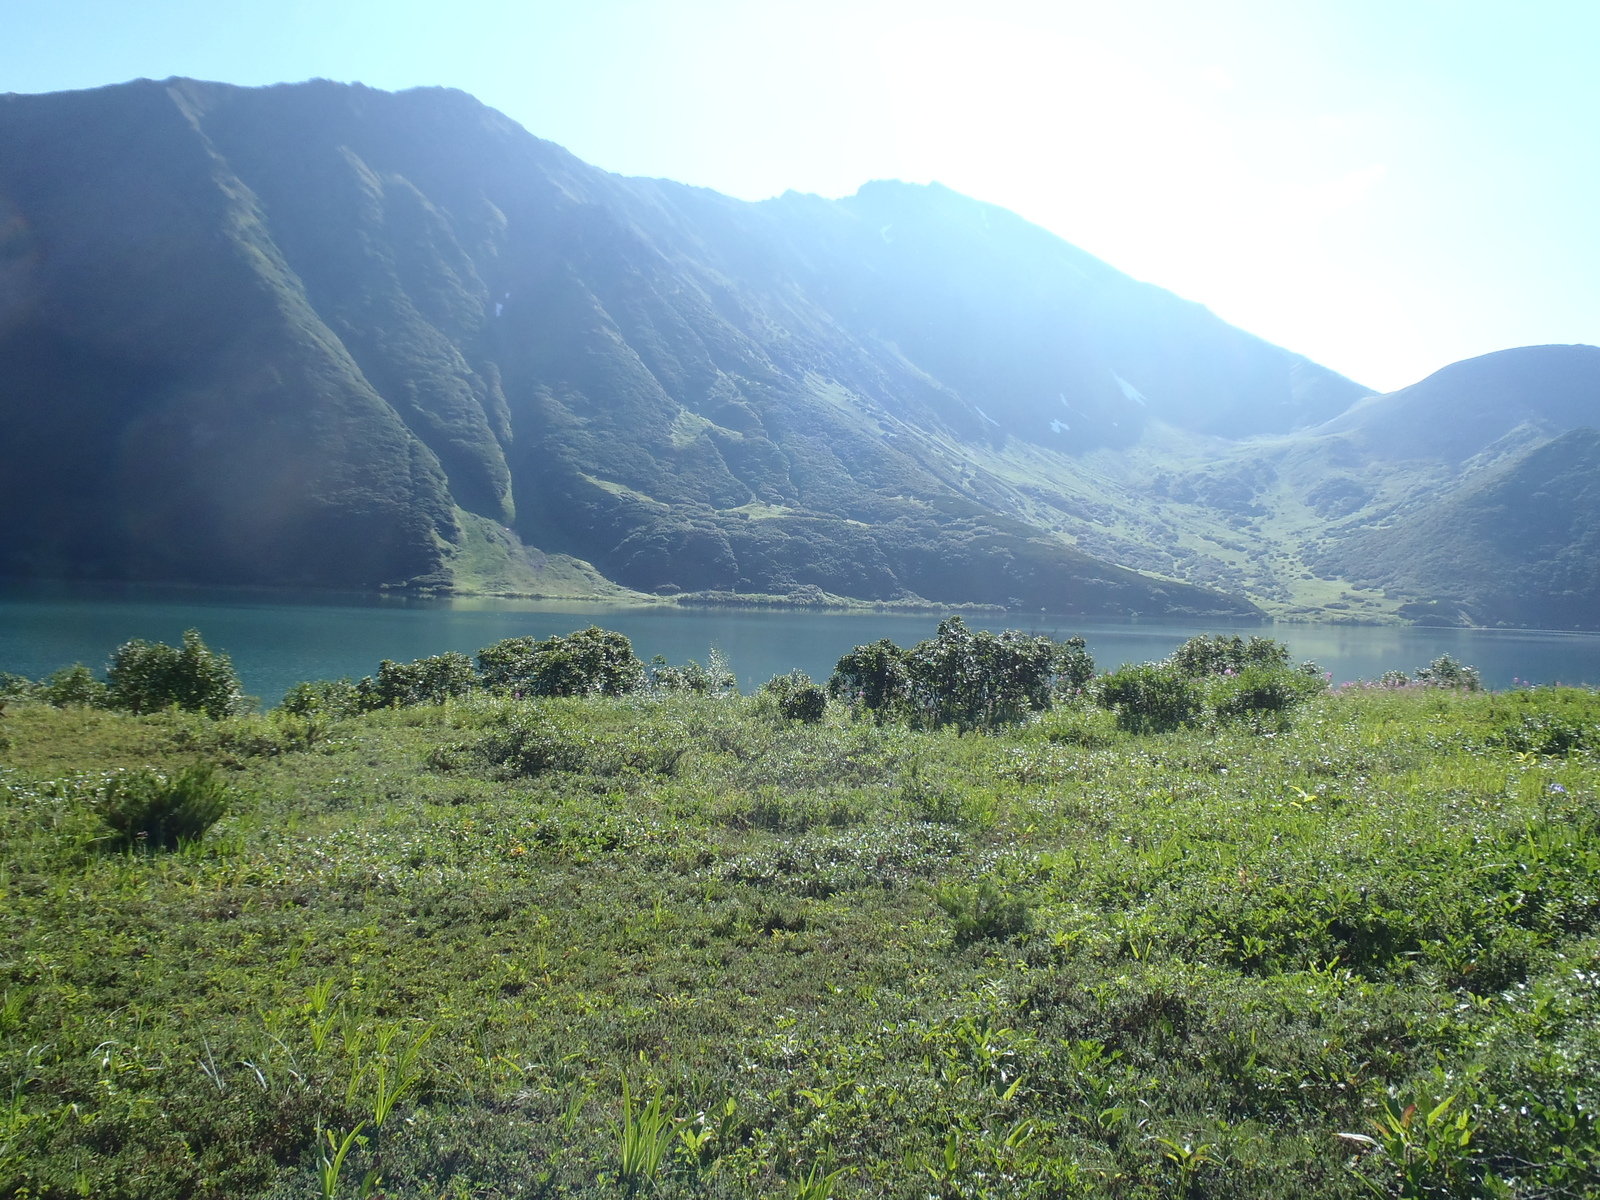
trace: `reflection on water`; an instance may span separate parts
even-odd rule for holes
[[[746,691],[773,675],[798,667],[823,679],[841,654],[856,644],[889,636],[904,646],[931,634],[940,618],[931,615],[631,607],[563,601],[525,601],[473,598],[425,601],[340,595],[12,585],[0,590],[0,669],[36,677],[79,660],[99,669],[115,646],[132,637],[176,643],[185,628],[199,628],[212,646],[230,653],[248,690],[272,704],[299,679],[369,675],[381,658],[405,660],[455,649],[469,653],[506,636],[563,634],[592,622],[628,635],[643,659],[660,653],[673,662],[704,657],[714,644],[730,659]],[[1390,669],[1411,670],[1446,652],[1480,669],[1488,686],[1507,687],[1515,680],[1600,684],[1600,635],[1521,631],[1279,624],[1262,630],[1288,643],[1297,659],[1314,658],[1339,681],[1375,677]],[[1082,633],[1101,668],[1163,657],[1188,635],[1222,629],[1218,622],[1118,621],[1012,614],[968,619],[977,628],[1022,628],[1059,637]]]

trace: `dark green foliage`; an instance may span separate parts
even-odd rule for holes
[[[628,637],[592,626],[565,636],[553,636],[542,641],[529,637],[508,638],[478,652],[478,662],[484,685],[492,689],[528,696],[624,695],[635,691],[645,683],[645,668],[634,654]]]
[[[1248,665],[1235,673],[1212,677],[1206,698],[1215,716],[1221,720],[1277,718],[1279,722],[1295,706],[1327,689],[1321,675],[1274,665]]]
[[[1166,732],[1197,722],[1203,713],[1205,693],[1200,682],[1168,663],[1147,663],[1134,665],[1125,664],[1116,671],[1101,677],[1095,685],[1096,700],[1103,706],[1115,711],[1119,728],[1136,733]]]
[[[57,707],[87,707],[96,708],[111,707],[112,701],[107,685],[94,677],[93,672],[82,664],[75,664],[52,673],[39,683],[33,693],[34,698]]]
[[[28,677],[10,672],[0,671],[0,700],[21,700],[33,697],[36,686]]]
[[[285,712],[302,717],[313,716],[339,717],[352,715],[363,710],[363,693],[355,683],[346,677],[338,680],[307,681],[296,684],[285,695],[279,707]]]
[[[211,764],[204,763],[188,766],[171,776],[151,768],[119,772],[108,778],[96,799],[96,811],[113,836],[111,844],[120,849],[169,850],[201,838],[227,811],[230,789]]]
[[[1056,643],[1056,657],[1054,668],[1056,674],[1055,689],[1058,695],[1074,696],[1083,692],[1093,680],[1095,673],[1095,661],[1088,651],[1084,637],[1075,636]]]
[[[1478,671],[1474,668],[1460,663],[1448,654],[1442,654],[1426,667],[1418,669],[1413,676],[1415,681],[1430,686],[1462,689],[1468,691],[1479,691],[1482,686]]]
[[[363,678],[356,686],[364,709],[370,709],[441,703],[447,699],[465,695],[476,686],[477,680],[470,658],[457,651],[404,663],[382,660],[376,677]]]
[[[828,683],[829,695],[848,702],[853,712],[869,712],[879,724],[893,719],[904,712],[910,700],[910,677],[907,653],[888,638],[868,645],[858,646],[840,658]]]
[[[955,944],[964,946],[980,940],[1006,939],[1026,932],[1032,926],[1032,912],[1026,900],[1004,889],[989,878],[982,878],[972,885],[951,882],[936,889],[935,900],[952,922]]]
[[[1287,646],[1270,638],[1253,636],[1247,641],[1236,635],[1228,636],[1213,634],[1191,638],[1178,647],[1168,660],[1174,669],[1191,678],[1199,678],[1244,670],[1248,667],[1287,668],[1289,664],[1289,651]]]
[[[787,674],[774,677],[762,685],[761,693],[775,705],[778,715],[785,719],[814,725],[822,720],[826,712],[828,693],[803,671],[797,669]]]
[[[915,724],[933,730],[952,724],[960,733],[1018,723],[1030,714],[1049,708],[1057,653],[1056,644],[1048,638],[1009,630],[997,635],[987,631],[972,632],[959,616],[942,620],[934,637],[917,644],[908,653],[907,668],[910,679],[909,709]]]
[[[1600,694],[1587,689],[1563,688],[1519,689],[1496,698],[1496,712],[1493,728],[1486,739],[1487,744],[1516,752],[1565,757],[1574,752],[1600,749]]]
[[[110,705],[138,714],[172,706],[218,718],[238,709],[243,702],[240,686],[228,655],[210,650],[196,629],[184,632],[180,648],[135,638],[116,649],[106,671]]]

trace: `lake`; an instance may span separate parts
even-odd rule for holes
[[[938,615],[635,606],[477,598],[423,600],[359,596],[48,585],[0,586],[0,669],[36,678],[76,661],[101,669],[115,646],[134,637],[176,644],[185,628],[198,628],[212,647],[229,652],[247,690],[272,705],[298,680],[372,674],[381,659],[407,660],[451,650],[469,653],[507,636],[563,634],[592,623],[627,634],[642,659],[659,653],[676,663],[692,657],[702,662],[713,644],[728,658],[746,692],[774,674],[799,668],[822,680],[840,655],[856,644],[888,637],[905,646],[933,633]],[[1376,677],[1389,669],[1413,670],[1444,652],[1477,667],[1490,687],[1509,687],[1514,680],[1600,684],[1600,635],[1551,632],[1290,624],[1226,627],[1216,622],[1093,619],[1009,614],[966,618],[973,627],[1025,629],[1058,637],[1082,634],[1101,669],[1164,657],[1189,635],[1219,631],[1263,632],[1287,642],[1297,660],[1313,658],[1338,681]]]

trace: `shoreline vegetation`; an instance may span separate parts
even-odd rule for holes
[[[972,630],[954,615],[923,643],[858,645],[824,682],[794,671],[741,696],[726,661],[641,663],[625,636],[596,627],[379,667],[363,680],[305,681],[264,713],[201,635],[119,647],[103,675],[77,664],[38,681],[0,674],[0,1198],[741,1196],[852,1197],[1576,1197],[1600,1194],[1600,693],[1557,686],[1486,692],[1472,669],[1448,658],[1339,690],[1269,637],[1197,636],[1164,661],[1101,670],[1080,640]]]

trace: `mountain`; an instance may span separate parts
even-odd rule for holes
[[[255,89],[171,79],[72,93],[0,96],[0,509],[0,572],[20,575],[347,587],[477,588],[562,594],[644,591],[999,604],[1079,612],[1256,615],[1251,579],[1209,552],[1149,530],[1111,477],[1154,445],[1229,446],[1326,427],[1367,390],[1109,266],[1009,213],[942,188],[878,182],[841,201],[794,194],[754,204],[666,181],[622,178],[591,167],[460,92],[430,88],[396,94],[324,82]]]

